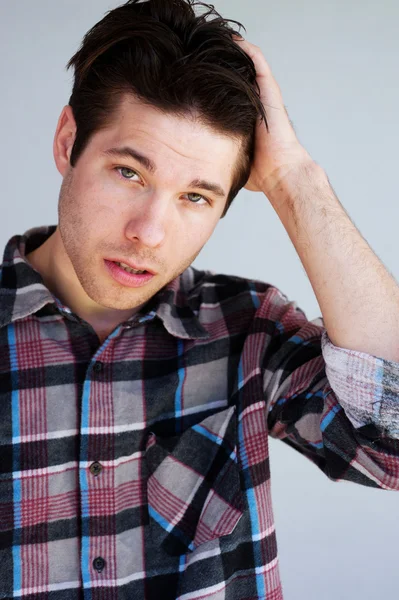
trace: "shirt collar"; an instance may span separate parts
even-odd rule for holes
[[[37,312],[47,304],[54,303],[54,298],[44,284],[40,275],[27,261],[25,256],[43,243],[55,230],[54,226],[31,229],[23,235],[13,236],[6,246],[0,273],[0,327],[11,323],[18,319],[24,318]]]
[[[60,308],[60,303],[51,293],[45,285],[41,276],[26,260],[26,255],[44,243],[48,237],[56,231],[56,225],[30,229],[25,234],[14,236],[7,244],[4,251],[3,263],[0,267],[0,327],[6,326],[15,321],[29,316],[36,313],[47,304],[52,304]],[[199,339],[208,338],[209,334],[200,323],[193,299],[192,292],[199,272],[190,267],[156,294],[149,302],[140,313],[143,321],[156,316],[163,322],[164,326],[169,333],[176,337],[187,339]]]
[[[194,293],[194,288],[200,272],[190,266],[177,278],[172,281],[156,295],[153,299],[155,305],[154,310],[163,323],[168,332],[176,337],[187,339],[205,339],[210,337],[209,333],[201,324],[198,317],[198,309],[196,305],[199,300],[198,295]]]

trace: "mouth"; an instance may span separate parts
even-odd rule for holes
[[[113,278],[115,280],[122,285],[134,288],[144,286],[155,276],[154,272],[144,268],[139,269],[138,266],[126,262],[104,259],[105,266]]]
[[[127,272],[132,274],[136,274],[141,275],[145,273],[149,273],[150,272],[146,269],[142,269],[140,270],[132,267],[128,264],[123,262],[113,261],[111,262],[113,262],[118,266]]]

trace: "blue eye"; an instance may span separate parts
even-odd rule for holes
[[[191,203],[199,204],[200,202],[200,200],[203,200],[205,204],[206,203],[208,202],[206,198],[203,196],[199,194],[195,193],[188,193],[187,196],[189,198]],[[190,197],[194,197],[192,198],[190,199]]]
[[[124,179],[129,180],[133,179],[135,177],[133,176],[138,176],[137,172],[129,168],[123,167],[118,167],[117,170]]]

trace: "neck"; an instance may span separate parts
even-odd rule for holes
[[[102,342],[120,323],[125,321],[135,314],[138,309],[120,310],[112,309],[99,305],[88,296],[78,280],[72,264],[65,250],[58,228],[38,249],[26,255],[26,259],[41,276],[47,288],[55,296],[76,315],[90,324]]]

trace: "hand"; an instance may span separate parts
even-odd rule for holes
[[[280,88],[273,75],[269,66],[264,57],[260,48],[237,36],[233,36],[236,42],[253,61],[257,72],[257,80],[260,90],[260,97],[265,109],[269,130],[268,132],[264,121],[258,122],[256,130],[255,147],[255,155],[250,176],[245,188],[252,191],[263,191],[268,197],[289,172],[313,161],[305,149],[298,140],[284,104]]]

